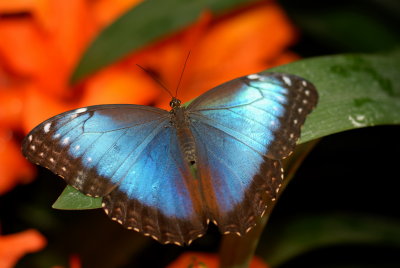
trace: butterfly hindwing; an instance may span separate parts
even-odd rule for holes
[[[258,216],[264,212],[266,205],[276,197],[276,189],[279,189],[282,177],[281,161],[269,159],[258,152],[243,144],[241,141],[214,127],[202,122],[196,121],[192,126],[197,145],[199,158],[198,167],[200,169],[203,191],[207,197],[207,205],[211,220],[218,225],[222,233],[226,233],[233,232],[242,235],[246,233],[250,228],[254,226]],[[268,192],[268,197],[264,194]]]
[[[132,156],[132,162],[136,162],[129,172],[134,173],[121,183],[119,187],[104,198],[103,205],[111,218],[121,223],[127,228],[142,232],[163,243],[173,243],[181,245],[187,243],[204,234],[207,226],[203,214],[204,208],[198,194],[198,186],[191,176],[180,153],[175,128],[161,126],[162,128],[157,134],[146,146],[145,150]]]
[[[306,116],[316,104],[318,94],[312,84],[296,76],[272,73],[270,74],[255,74],[233,80],[215,88],[205,93],[190,104],[188,108],[190,114],[191,126],[198,147],[199,167],[203,183],[203,191],[209,193],[207,205],[211,212],[211,216],[219,225],[222,232],[236,232],[242,234],[255,224],[256,217],[262,214],[269,202],[275,200],[282,184],[283,173],[280,161],[291,153],[300,134],[300,128],[304,121]]]

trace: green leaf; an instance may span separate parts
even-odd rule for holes
[[[75,83],[79,80],[92,73],[120,59],[129,53],[144,46],[149,43],[158,40],[163,36],[182,29],[191,23],[195,22],[203,11],[210,10],[215,13],[219,13],[225,10],[247,2],[253,2],[248,0],[207,0],[197,1],[175,0],[147,0],[134,7],[101,32],[101,33],[93,42],[84,54],[71,78],[71,83]]]
[[[71,186],[67,186],[52,206],[54,209],[71,210],[80,210],[101,208],[102,200],[101,196],[100,198],[90,197],[85,195]]]
[[[337,245],[349,244],[376,245],[400,247],[400,222],[392,220],[363,215],[343,214],[316,215],[299,217],[290,219],[275,226],[269,226],[269,232],[265,232],[264,242],[256,252],[265,259],[271,267],[276,267],[295,257],[319,248]]]
[[[339,132],[347,130],[376,125],[393,124],[400,124],[400,51],[395,51],[390,53],[370,55],[362,54],[340,55],[313,58],[300,61],[268,70],[272,71],[296,74],[309,80],[315,84],[318,90],[320,99],[317,107],[308,118],[302,129],[301,143]],[[64,202],[64,192],[59,198],[60,204],[58,208],[62,209],[97,208],[101,207],[101,203],[94,202],[88,205],[87,196],[77,194],[74,200],[70,194]],[[78,191],[72,188],[71,192]],[[71,200],[77,203],[70,204]]]
[[[307,119],[306,123],[302,130],[301,143],[346,130],[378,125],[395,124],[400,124],[400,49],[386,54],[352,54],[320,57],[303,60],[268,70],[295,74],[307,79],[315,85],[319,93],[319,102],[317,107]]]

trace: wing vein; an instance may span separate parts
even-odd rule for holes
[[[215,126],[217,125],[222,126],[232,131],[233,132],[239,133],[241,136],[245,136],[245,137],[262,146],[263,147],[265,147],[266,146],[262,144],[257,141],[256,141],[245,135],[224,125],[223,125],[216,121],[201,114],[198,114],[206,120],[204,120],[200,121],[204,124],[205,124],[210,127],[220,131],[236,140],[245,145],[254,151],[263,156],[266,155],[261,152],[257,150],[250,145],[246,143],[242,140],[237,138],[233,135]],[[207,121],[212,121],[215,123],[213,124]]]

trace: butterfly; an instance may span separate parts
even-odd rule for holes
[[[103,197],[102,206],[111,219],[117,221],[125,227],[142,233],[162,243],[189,244],[195,239],[205,234],[210,221],[217,225],[222,234],[234,233],[244,236],[255,224],[257,219],[264,214],[267,207],[276,200],[284,178],[281,160],[290,155],[300,135],[300,129],[307,116],[317,104],[318,95],[313,83],[294,75],[277,73],[260,73],[241,77],[217,86],[197,98],[186,107],[174,96],[170,103],[171,111],[148,106],[123,104],[99,105],[76,109],[54,116],[34,128],[25,138],[22,145],[23,155],[32,162],[45,167],[62,177],[70,185],[89,196]]]

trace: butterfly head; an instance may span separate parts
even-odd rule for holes
[[[178,107],[180,107],[181,103],[182,102],[178,99],[174,97],[173,97],[169,104],[172,109],[174,109]]]

